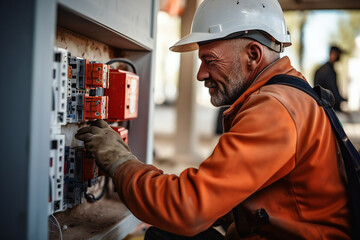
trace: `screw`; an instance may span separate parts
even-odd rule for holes
[[[97,84],[98,83],[102,82],[101,81],[100,78],[96,79]]]
[[[100,115],[99,112],[95,112],[95,116],[99,116]]]

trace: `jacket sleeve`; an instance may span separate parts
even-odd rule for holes
[[[255,94],[249,97],[234,120],[231,131],[222,135],[211,156],[201,163],[198,169],[190,168],[183,171],[179,177],[174,175],[167,175],[152,165],[146,165],[134,160],[128,161],[121,165],[114,177],[114,181],[120,198],[135,216],[141,220],[167,231],[187,236],[191,236],[207,229],[218,219],[255,192],[288,174],[295,167],[295,153],[297,137],[295,125],[290,115],[280,102],[274,98],[263,94]]]

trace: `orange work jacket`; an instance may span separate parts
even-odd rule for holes
[[[304,79],[304,77],[292,67],[289,59],[284,57],[268,67],[257,77],[246,91],[224,114],[224,128],[226,132],[221,137],[211,156],[201,163],[198,169],[188,168],[178,176],[165,174],[154,166],[144,164],[136,160],[130,160],[121,165],[115,174],[114,182],[121,199],[134,215],[141,220],[167,231],[187,236],[194,235],[209,228],[219,218],[225,215],[240,203],[252,211],[262,208],[269,214],[270,223],[262,229],[259,235],[254,236],[250,239],[305,239],[350,239],[350,227],[345,186],[339,170],[335,139],[325,112],[312,98],[305,93],[289,86],[277,85],[263,86],[272,77],[279,74],[293,75]]]

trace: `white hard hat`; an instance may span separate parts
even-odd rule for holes
[[[183,38],[171,47],[170,50],[176,52],[184,52],[198,49],[198,44],[214,41],[239,37],[253,39],[278,52],[282,52],[284,48],[291,45],[291,40],[290,35],[287,29],[283,13],[280,5],[277,0],[204,0],[197,10],[192,23],[191,33]]]

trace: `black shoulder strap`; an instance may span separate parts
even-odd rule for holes
[[[312,88],[307,82],[300,78],[288,75],[277,75],[268,81],[266,85],[278,84],[279,85],[284,85],[296,88],[308,94],[323,108],[327,115],[332,126],[333,131],[336,137],[343,159],[347,177],[347,189],[349,200],[350,213],[352,216],[352,229],[353,239],[360,239],[360,156],[344,131],[341,124],[332,108],[334,102],[334,98],[331,92],[319,86]],[[264,209],[257,210],[256,213],[261,213],[261,215],[252,213],[251,217],[256,220],[249,221],[249,214],[243,214],[247,211],[240,211],[245,208],[240,204],[233,209],[233,213],[237,230],[240,236],[246,236],[261,229],[262,226],[267,223],[269,218]]]
[[[315,100],[320,106],[322,105],[321,100],[320,98],[308,83],[302,79],[294,76],[288,75],[276,75],[268,81],[265,85],[271,85],[276,84],[290,86],[298,89],[306,93],[315,99]]]
[[[276,84],[290,86],[298,89],[313,97],[318,104],[323,107],[329,119],[338,142],[343,158],[347,176],[347,186],[354,223],[353,227],[354,233],[358,240],[360,237],[360,158],[358,153],[344,131],[342,126],[335,113],[332,108],[334,101],[332,94],[327,90],[317,85],[313,90],[307,82],[297,77],[286,75],[277,75],[268,81],[266,85]]]
[[[327,115],[329,119],[335,134],[338,141],[342,143],[349,148],[350,154],[352,158],[358,160],[354,164],[355,169],[360,175],[360,158],[358,153],[355,148],[350,141],[345,132],[341,124],[332,108],[333,102],[332,96],[329,96],[329,91],[319,86],[317,86],[313,89],[307,82],[299,78],[293,76],[287,75],[278,75],[267,81],[266,85],[276,84],[290,86],[298,89],[306,93],[315,99],[316,102],[321,106],[322,106]]]

